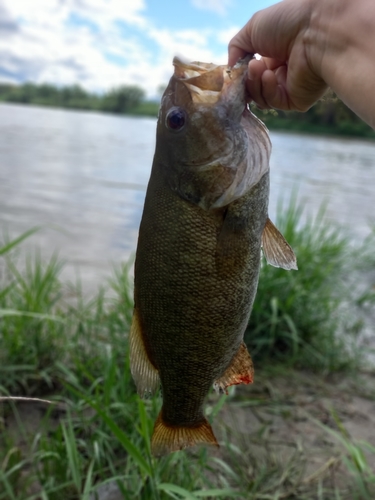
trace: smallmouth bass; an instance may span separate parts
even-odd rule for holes
[[[244,80],[249,59],[240,60],[233,68],[196,62],[186,63],[176,57],[173,62],[175,70],[162,99],[158,118],[156,149],[140,227],[135,265],[134,312],[130,335],[131,370],[140,396],[152,394],[162,385],[163,405],[155,424],[151,444],[153,455],[158,456],[201,443],[218,445],[211,427],[204,415],[204,403],[211,386],[221,393],[230,385],[253,382],[253,364],[243,340],[257,288],[261,258],[261,246],[269,263],[287,269],[297,269],[293,251],[268,217],[270,140],[266,126],[249,111],[246,101]]]

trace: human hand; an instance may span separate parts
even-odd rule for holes
[[[249,62],[247,88],[251,98],[260,108],[275,108],[283,110],[291,110],[306,111],[326,92],[327,85],[319,74],[322,56],[320,50],[324,45],[324,40],[315,40],[316,33],[312,26],[315,5],[320,3],[316,0],[286,0],[256,13],[250,20],[229,43],[229,66],[234,65],[238,59],[249,53],[258,53],[263,57],[259,60],[253,59]]]

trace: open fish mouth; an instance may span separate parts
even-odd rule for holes
[[[217,103],[222,95],[224,89],[237,83],[237,85],[242,83],[242,79],[246,70],[250,56],[239,60],[233,68],[223,65],[216,65],[211,63],[191,62],[187,62],[178,57],[174,57],[173,64],[175,68],[174,73],[174,77],[186,85],[191,94],[194,103],[214,104]]]

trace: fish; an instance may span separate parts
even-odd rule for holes
[[[155,423],[151,443],[152,454],[157,457],[199,444],[219,446],[213,430],[204,413],[205,402],[212,386],[221,394],[231,385],[252,383],[254,375],[253,363],[243,339],[256,293],[261,263],[261,247],[269,264],[289,270],[297,268],[296,259],[292,249],[268,217],[270,140],[266,126],[250,112],[245,86],[245,80],[249,58],[244,58],[231,68],[211,63],[190,62],[174,57],[174,72],[162,97],[157,124],[155,152],[139,230],[134,271],[134,311],[129,337],[131,373],[140,396],[146,397],[156,393],[161,386],[163,404]]]

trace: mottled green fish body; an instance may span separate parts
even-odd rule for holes
[[[257,289],[262,244],[272,264],[295,269],[295,259],[292,250],[268,218],[270,143],[266,127],[247,110],[244,83],[247,61],[242,61],[228,74],[227,67],[192,63],[187,64],[175,59],[175,73],[163,97],[158,123],[156,150],[140,227],[135,266],[135,309],[130,337],[131,369],[140,395],[153,394],[161,384],[163,397],[163,406],[155,425],[151,448],[156,456],[200,443],[217,444],[214,434],[204,415],[204,404],[211,385],[223,392],[229,385],[253,382],[253,364],[242,340]]]

